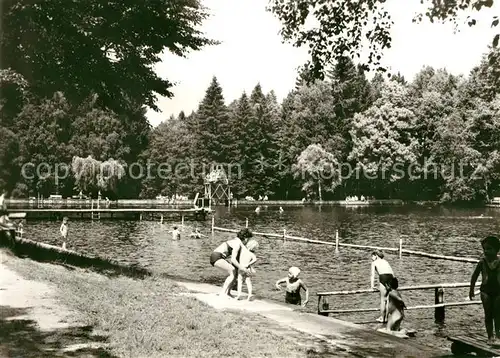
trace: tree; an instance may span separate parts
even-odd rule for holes
[[[312,188],[317,187],[319,201],[322,201],[322,190],[333,191],[341,182],[340,166],[336,157],[332,154],[323,149],[321,145],[313,144],[307,147],[299,156],[296,163],[293,165],[292,169],[295,178],[300,178],[303,183],[302,189],[308,194],[310,194]],[[329,186],[325,184],[329,182]]]
[[[227,155],[227,143],[228,139],[226,133],[228,122],[228,110],[225,104],[222,89],[216,77],[213,77],[204,97],[194,118],[194,134],[196,147],[194,151],[194,156],[198,165],[205,164],[221,164],[225,162]]]
[[[75,188],[81,191],[85,194],[89,194],[93,196],[98,193],[99,187],[99,177],[101,166],[101,162],[89,156],[85,158],[75,156],[72,160],[71,167],[75,180]]]
[[[109,108],[119,113],[139,105],[147,105],[157,111],[155,93],[169,97],[173,96],[169,89],[172,83],[159,77],[154,71],[153,66],[160,61],[160,54],[166,50],[183,57],[189,50],[198,50],[215,42],[205,37],[197,28],[209,16],[198,0],[154,1],[140,2],[128,0],[103,2],[96,0],[86,0],[69,2],[62,0],[41,1],[17,0],[4,0],[2,4],[0,47],[2,68],[10,68],[23,76],[30,83],[33,93],[40,98],[50,96],[57,91],[62,91],[71,103],[78,103],[94,93],[98,94],[100,108]]]
[[[19,155],[19,146],[18,139],[14,133],[5,127],[0,127],[0,135],[2,139],[0,142],[0,190],[5,190],[10,193],[14,189],[19,178],[19,163],[17,162]]]
[[[369,52],[368,59],[361,59],[368,66],[384,70],[380,62],[383,50],[390,48],[392,38],[390,32],[392,24],[391,15],[384,7],[385,0],[339,0],[335,1],[313,0],[272,0],[268,9],[282,22],[281,36],[287,41],[291,41],[297,47],[304,45],[309,46],[310,59],[305,66],[314,79],[324,79],[325,69],[330,62],[341,60],[344,56],[348,56],[352,59],[359,59],[364,39],[369,41]],[[422,4],[426,4],[428,8],[425,15],[430,21],[439,21],[454,20],[459,13],[474,10],[478,11],[485,7],[492,7],[494,0],[441,1],[421,0]],[[492,26],[498,26],[499,20],[496,16],[492,19]],[[500,35],[496,35],[493,40],[493,46],[497,45]],[[422,21],[424,15],[420,14],[413,21]],[[473,26],[478,22],[474,19],[470,19],[469,26]],[[317,23],[317,26],[310,26],[311,20]]]
[[[418,167],[407,170],[417,163],[417,143],[411,132],[415,122],[414,113],[409,109],[404,107],[406,95],[406,89],[397,82],[390,82],[382,92],[382,97],[371,107],[367,111],[355,115],[351,132],[353,147],[348,159],[354,162],[357,175],[363,174],[363,178],[360,180],[364,192],[371,191],[375,194],[387,193],[387,189],[396,189],[395,185],[402,181],[413,180],[414,171],[418,171]]]

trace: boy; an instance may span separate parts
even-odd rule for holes
[[[286,289],[285,302],[297,305],[302,305],[304,308],[308,302],[309,298],[309,293],[307,288],[301,279],[298,278],[300,273],[300,269],[296,267],[291,267],[288,273],[288,277],[281,279],[276,282],[276,288],[281,290],[280,284],[286,283]],[[306,295],[306,299],[302,304],[301,299],[300,290],[304,288]]]
[[[500,249],[500,240],[494,236],[489,236],[481,241],[484,256],[477,265],[472,275],[471,279],[469,297],[472,301],[474,297],[474,288],[480,272],[482,275],[482,283],[480,287],[480,293],[485,315],[485,324],[488,337],[488,343],[492,345],[496,343],[494,338],[500,338],[500,261],[498,257],[498,253]],[[494,336],[494,325],[496,336]]]
[[[242,292],[243,278],[245,278],[245,283],[247,287],[248,294],[247,301],[251,301],[253,288],[251,280],[250,275],[256,273],[252,266],[257,260],[256,256],[254,252],[258,247],[258,242],[255,240],[250,240],[245,247],[243,244],[242,246],[239,263],[244,267],[247,267],[251,273],[242,272],[241,270],[238,270],[237,293],[236,300],[239,300]]]
[[[386,284],[387,296],[387,305],[386,310],[387,314],[386,318],[387,322],[387,331],[400,331],[401,322],[404,318],[404,310],[406,306],[398,290],[398,282],[397,278],[393,277],[390,282]]]
[[[180,232],[177,227],[178,226],[174,226],[172,232],[172,239],[175,240],[180,240],[181,236]]]
[[[64,217],[62,223],[60,227],[60,231],[61,237],[63,242],[62,247],[63,250],[66,250],[66,244],[68,232],[68,218],[66,217]]]

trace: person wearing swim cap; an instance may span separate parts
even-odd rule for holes
[[[236,285],[236,277],[237,270],[241,270],[244,273],[248,274],[250,273],[249,269],[240,263],[240,256],[242,248],[253,235],[249,229],[246,228],[241,230],[237,233],[237,237],[226,241],[219,245],[212,253],[210,257],[210,264],[222,270],[228,274],[228,276],[225,281],[222,288],[221,295],[230,295],[230,290],[234,283]]]
[[[288,277],[281,279],[276,282],[276,288],[282,291],[281,284],[286,283],[285,296],[285,302],[296,305],[302,305],[304,308],[308,302],[309,298],[309,292],[306,286],[302,280],[298,278],[301,272],[298,267],[290,267],[288,273]],[[301,301],[301,296],[300,292],[301,288],[305,290],[306,297],[303,303]]]

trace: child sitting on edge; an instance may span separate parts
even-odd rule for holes
[[[288,277],[281,279],[276,282],[276,288],[281,290],[280,284],[286,283],[286,289],[285,302],[296,305],[302,305],[304,308],[308,302],[309,298],[309,292],[303,281],[300,279],[298,277],[301,272],[299,268],[295,267],[291,267],[288,273]],[[305,302],[301,303],[301,296],[300,292],[301,288],[305,290],[306,297]]]
[[[397,278],[393,277],[385,286],[387,291],[386,305],[386,311],[387,331],[400,331],[401,322],[404,318],[404,310],[406,307],[401,295],[398,290],[398,282]]]
[[[494,338],[500,338],[500,261],[498,257],[498,253],[500,249],[500,240],[494,236],[489,236],[481,241],[484,256],[477,265],[472,275],[471,279],[469,297],[472,301],[474,297],[474,288],[480,272],[482,275],[482,282],[480,288],[480,293],[485,315],[485,324],[488,337],[488,343],[492,345],[496,343]]]
[[[240,270],[238,270],[237,288],[237,295],[235,299],[237,300],[241,297],[243,283],[243,279],[245,279],[245,283],[247,287],[248,294],[247,301],[250,301],[252,297],[252,293],[253,289],[251,280],[250,276],[255,273],[255,269],[252,266],[257,260],[256,256],[254,252],[258,247],[258,242],[252,239],[248,242],[246,246],[242,245],[239,262],[243,266],[248,268],[249,272],[243,272]]]
[[[62,249],[65,250],[66,250],[66,245],[68,233],[68,217],[64,217],[62,223],[60,227],[60,232],[63,243],[62,244]]]

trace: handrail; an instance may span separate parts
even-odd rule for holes
[[[412,286],[403,286],[398,288],[398,291],[421,290],[427,289],[446,288],[460,288],[469,287],[471,283],[444,283],[440,284],[435,284]],[[358,290],[333,291],[329,292],[319,292],[315,295],[320,296],[327,296],[344,295],[355,294],[370,293],[379,292],[379,289],[362,289]],[[478,286],[482,283],[477,281],[476,286]]]

